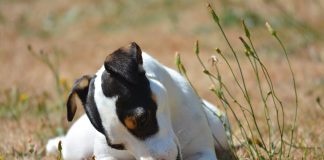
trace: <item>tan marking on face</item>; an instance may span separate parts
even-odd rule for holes
[[[157,99],[156,95],[152,93],[152,96],[151,97],[154,102],[157,103]]]
[[[136,123],[135,117],[131,116],[127,116],[124,120],[124,122],[127,128],[130,129],[135,129],[137,124]]]
[[[74,92],[73,91],[71,98],[71,105],[69,106],[73,107],[71,109],[73,116],[75,114],[77,107],[76,100],[77,94]]]
[[[105,59],[105,63],[108,62],[112,61],[113,56],[111,55],[113,54],[109,54]]]
[[[129,53],[130,51],[131,45],[129,45],[127,46],[121,47],[120,50],[124,52]]]
[[[88,79],[82,79],[80,83],[79,84],[79,88],[82,89],[88,86],[89,86],[89,82]]]

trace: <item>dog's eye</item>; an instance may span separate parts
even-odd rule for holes
[[[146,112],[137,118],[138,127],[145,127],[146,125],[149,121],[149,116],[150,116],[148,111]]]
[[[149,122],[150,120],[150,112],[145,110],[144,108],[140,107],[138,108],[137,108],[128,116],[126,116],[125,120],[124,118],[124,122],[127,128],[130,129],[141,128],[145,128]]]

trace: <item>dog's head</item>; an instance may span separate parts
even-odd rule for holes
[[[178,159],[181,157],[176,137],[173,131],[171,123],[166,91],[162,84],[155,80],[148,79],[143,68],[143,62],[141,48],[134,42],[127,47],[123,47],[108,55],[104,63],[103,67],[99,70],[95,76],[83,76],[75,82],[67,102],[68,119],[70,122],[73,118],[76,110],[75,96],[79,97],[91,122],[96,129],[98,131],[105,135],[108,145],[115,149],[128,151],[137,159]]]

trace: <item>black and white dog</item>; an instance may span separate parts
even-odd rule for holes
[[[226,117],[214,106],[206,101],[199,98],[185,79],[177,72],[161,64],[147,54],[143,52],[137,44],[133,42],[129,46],[120,48],[106,57],[104,64],[94,76],[85,75],[77,80],[75,82],[67,102],[67,114],[69,122],[73,119],[76,109],[76,97],[79,97],[86,112],[80,119],[75,122],[65,136],[54,138],[48,141],[47,148],[47,153],[53,153],[57,152],[57,143],[62,140],[63,156],[64,159],[84,159],[93,155],[98,159],[112,160],[123,159],[154,160],[176,160],[180,159],[191,160],[212,160],[217,159],[216,152],[218,157],[225,152],[229,151],[229,147],[223,123],[227,121]]]

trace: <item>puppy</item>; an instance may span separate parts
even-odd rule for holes
[[[179,73],[163,65],[147,54],[143,52],[134,41],[129,46],[120,48],[107,56],[103,65],[95,75],[86,75],[76,80],[67,101],[67,118],[71,122],[77,109],[76,102],[76,97],[80,98],[86,113],[74,123],[65,136],[54,138],[48,141],[47,148],[48,153],[57,153],[57,143],[62,140],[62,153],[64,159],[84,159],[94,155],[96,159],[115,160],[119,159],[158,160],[215,160],[230,150],[228,145],[226,133],[223,124],[228,122],[225,116],[213,105],[197,96],[189,84]]]

